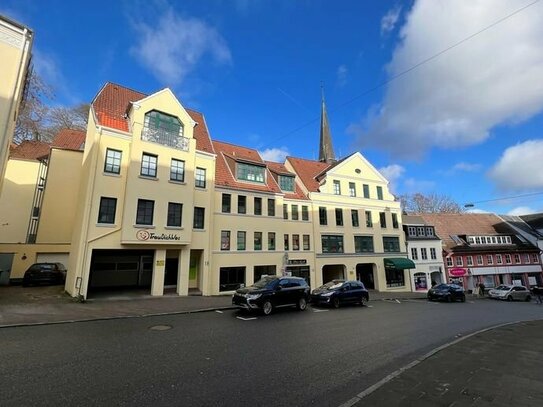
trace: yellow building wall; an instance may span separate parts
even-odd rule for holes
[[[66,244],[70,244],[71,242],[77,203],[82,167],[82,152],[78,151],[62,150],[53,148],[50,155],[48,167],[47,178],[41,209],[41,213],[36,242],[38,243],[57,244],[61,243]]]
[[[32,43],[32,33],[26,29],[15,25],[5,20],[0,16],[0,124],[0,192],[1,192],[8,160],[9,146],[12,140],[17,116],[28,68]]]
[[[33,205],[33,201],[40,163],[35,160],[31,160],[9,159],[7,167],[5,177],[4,187],[0,195],[0,243],[25,243],[31,214]]]

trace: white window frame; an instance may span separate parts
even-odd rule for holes
[[[489,265],[493,265],[494,263],[493,255],[489,254],[488,256],[487,254],[487,264]]]
[[[496,254],[496,264],[503,264],[503,259],[501,254]]]
[[[477,255],[476,258],[477,265],[484,265],[484,260],[482,255]]]
[[[474,265],[473,260],[473,256],[466,256],[466,265],[468,266],[472,266]]]
[[[462,256],[455,256],[455,265],[458,267],[463,267],[463,260]]]

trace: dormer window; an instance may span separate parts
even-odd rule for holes
[[[278,177],[279,181],[279,185],[282,191],[294,192],[294,177],[290,176],[279,175]]]
[[[264,183],[265,181],[265,176],[264,174],[265,168],[259,166],[242,163],[237,163],[237,179],[247,181],[253,182]]]
[[[187,151],[188,149],[188,139],[183,136],[184,132],[184,128],[182,123],[177,117],[157,111],[152,111],[145,114],[144,123],[144,127],[142,133],[142,140],[152,142]]]

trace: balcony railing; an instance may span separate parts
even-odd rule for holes
[[[142,130],[141,140],[147,141],[163,145],[177,149],[185,151],[189,151],[189,139],[185,137],[166,131],[162,129],[153,129],[145,126]]]

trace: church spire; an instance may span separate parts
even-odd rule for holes
[[[331,134],[329,126],[325,103],[324,96],[324,91],[321,83],[321,93],[322,103],[321,112],[320,135],[319,161],[328,163],[332,163],[336,161],[332,143]]]

